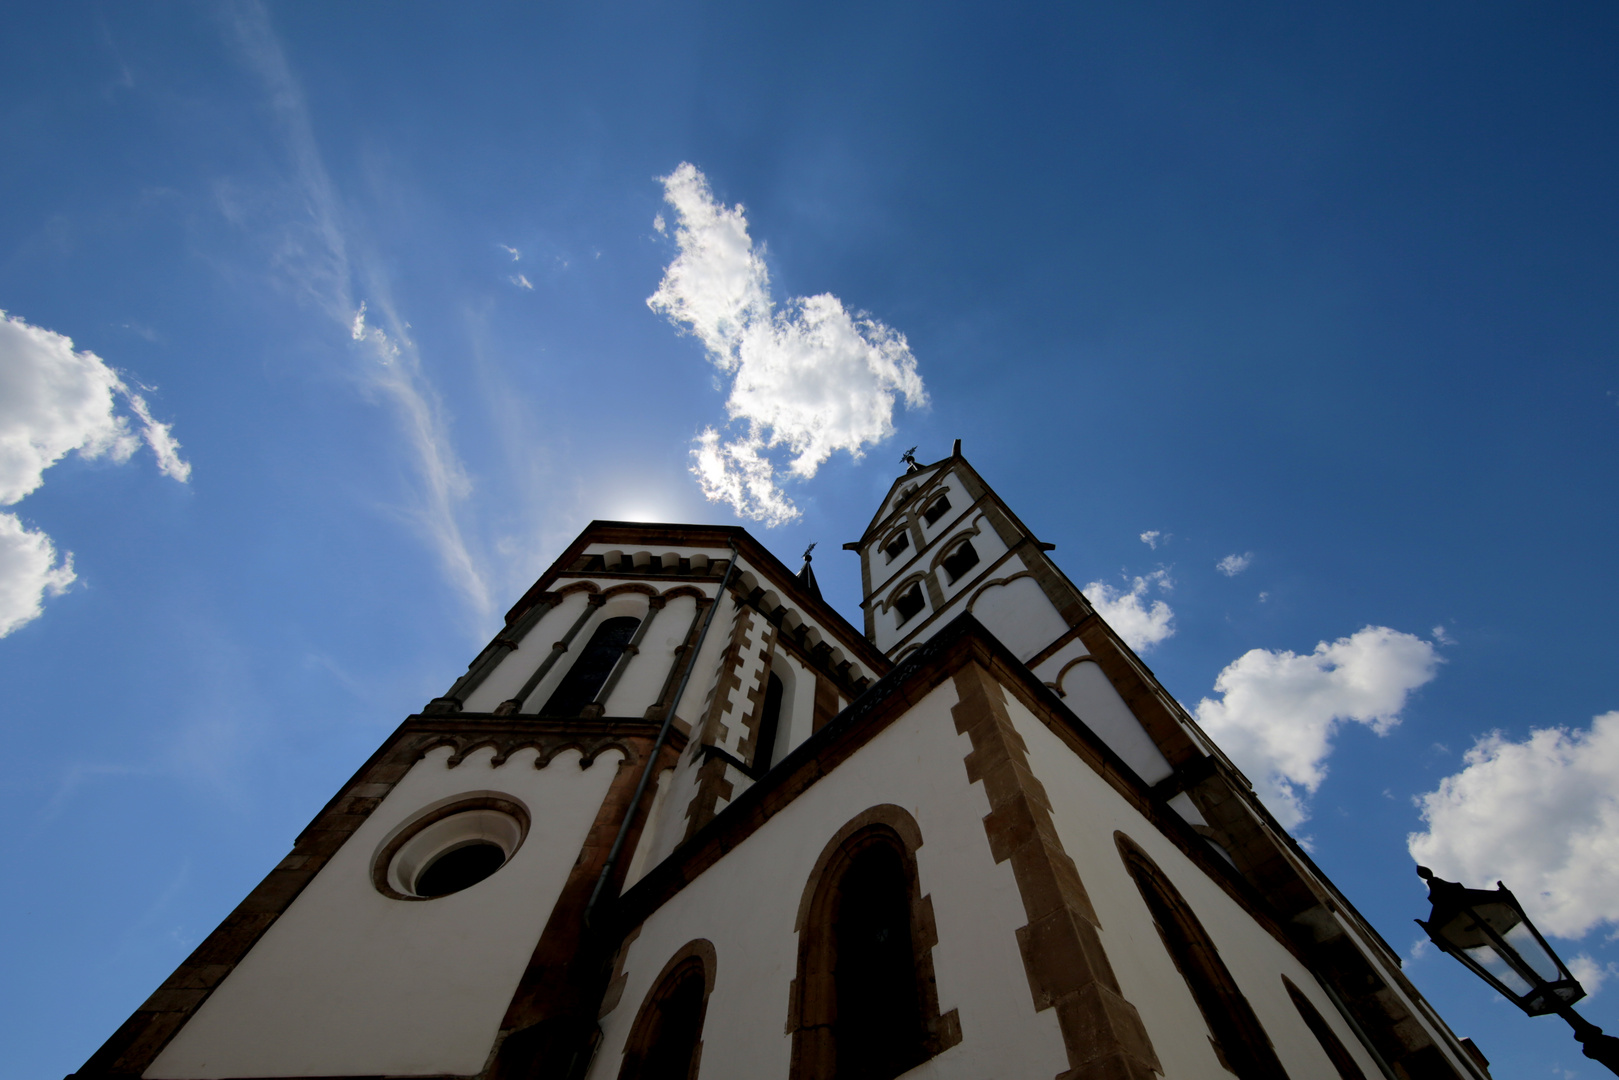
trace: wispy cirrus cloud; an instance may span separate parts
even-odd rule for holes
[[[781,470],[806,480],[837,450],[860,458],[865,448],[892,435],[895,402],[902,398],[908,408],[924,407],[928,398],[905,336],[866,314],[849,312],[831,293],[789,299],[778,307],[772,300],[768,270],[750,235],[743,206],[727,207],[716,200],[703,173],[687,162],[662,179],[666,201],[675,213],[674,238],[679,251],[647,305],[701,340],[714,367],[732,378],[726,407],[731,423],[728,435],[715,426],[705,427],[694,444],[692,470],[709,500],[727,502],[739,515],[775,526],[794,519],[800,513],[779,484]],[[653,225],[662,234],[669,227],[660,214]]]
[[[1198,722],[1247,774],[1258,792],[1281,823],[1289,829],[1308,818],[1307,801],[1325,779],[1334,736],[1345,724],[1358,722],[1384,735],[1398,723],[1410,693],[1432,680],[1441,661],[1433,645],[1413,635],[1378,626],[1367,626],[1348,637],[1320,643],[1308,654],[1254,648],[1227,666],[1215,679],[1216,698],[1203,698],[1194,711]]]
[[[439,394],[423,370],[421,356],[406,324],[394,307],[380,262],[353,238],[344,207],[316,141],[302,87],[290,68],[262,2],[245,0],[230,7],[228,23],[246,65],[258,76],[278,125],[290,168],[283,214],[272,222],[261,222],[273,239],[272,263],[285,279],[348,335],[367,362],[357,370],[363,391],[390,404],[410,451],[420,501],[407,512],[433,546],[446,573],[481,617],[493,609],[486,577],[473,558],[456,512],[472,485],[454,447]],[[516,260],[518,251],[500,244]]]
[[[144,396],[95,353],[75,350],[71,338],[0,311],[0,506],[14,505],[44,484],[46,471],[70,452],[87,459],[105,457],[117,463],[127,462],[143,441],[152,450],[161,472],[184,484],[192,474],[169,425],[155,420]],[[0,638],[42,615],[45,595],[61,595],[76,579],[71,552],[59,555],[51,538],[41,531],[28,529],[16,514],[0,513]]]
[[[1228,577],[1234,577],[1246,570],[1251,564],[1254,557],[1252,551],[1242,554],[1230,554],[1223,558],[1217,563],[1216,568],[1220,573]]]

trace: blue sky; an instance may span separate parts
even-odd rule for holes
[[[1137,642],[1164,684],[1223,737],[1459,1032],[1475,1036],[1501,1076],[1599,1076],[1558,1021],[1521,1018],[1448,959],[1412,949],[1426,905],[1407,837],[1443,872],[1517,886],[1597,985],[1619,954],[1619,716],[1619,576],[1619,413],[1615,12],[1607,5],[1117,5],[1112,9],[867,5],[90,5],[11,5],[0,53],[0,343],[0,623],[9,757],[0,770],[8,874],[0,875],[1,1038],[13,1076],[60,1075],[77,1066],[284,853],[296,833],[399,720],[445,689],[497,627],[500,614],[589,519],[743,521],[691,472],[704,431],[765,461],[780,524],[746,521],[785,560],[818,540],[817,573],[840,611],[859,614],[855,539],[911,444],[929,461],[962,437],[968,458]],[[863,403],[816,427],[826,395],[852,381]],[[1619,1029],[1616,981],[1592,996],[1588,1018]]]

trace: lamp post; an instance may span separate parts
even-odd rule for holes
[[[1416,920],[1436,946],[1457,959],[1530,1016],[1558,1013],[1571,1025],[1585,1055],[1619,1075],[1619,1038],[1607,1035],[1573,1011],[1572,1005],[1585,996],[1585,991],[1535,927],[1511,891],[1499,882],[1496,890],[1471,889],[1436,877],[1430,869],[1418,866],[1417,872],[1428,884],[1432,910],[1428,921]]]

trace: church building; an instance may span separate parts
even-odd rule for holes
[[[1245,778],[1059,569],[1042,544],[960,454],[900,475],[852,549],[862,562],[862,628],[823,601],[808,555],[796,573],[740,527],[594,521],[508,612],[503,629],[443,695],[406,719],[298,837],[290,852],[74,1076],[81,1078],[459,1077],[486,1080],[1152,1080],[1488,1080],[1486,1061],[1452,1031],[1401,973],[1399,957],[1266,810]]]

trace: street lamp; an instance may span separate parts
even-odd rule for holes
[[[1585,991],[1535,927],[1511,891],[1499,882],[1496,890],[1471,889],[1436,877],[1430,869],[1419,866],[1416,871],[1428,884],[1432,910],[1428,921],[1417,920],[1434,944],[1457,959],[1530,1016],[1558,1013],[1570,1024],[1586,1055],[1619,1075],[1619,1038],[1607,1035],[1574,1012],[1572,1005],[1585,996]]]

